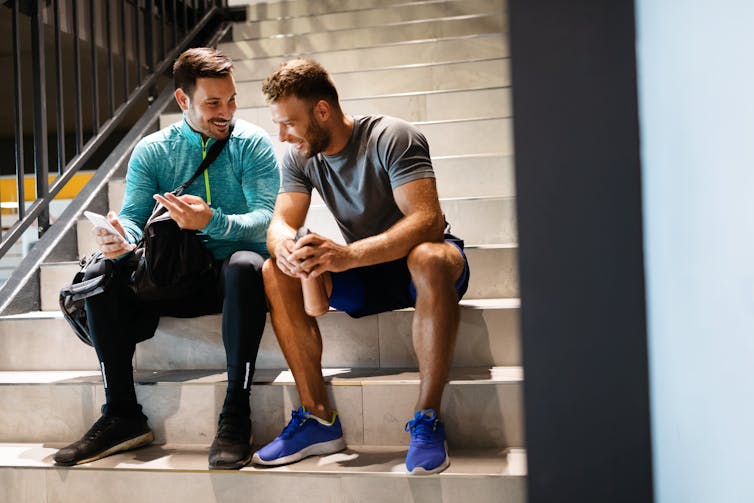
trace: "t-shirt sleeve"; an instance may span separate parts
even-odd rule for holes
[[[306,160],[301,158],[290,147],[283,156],[281,162],[281,175],[282,179],[280,193],[291,192],[298,192],[311,194],[313,186],[305,172],[305,168]]]
[[[428,143],[424,135],[412,125],[403,121],[396,121],[384,129],[378,141],[377,150],[383,164],[387,170],[392,190],[408,182],[420,179],[435,177],[431,162]]]

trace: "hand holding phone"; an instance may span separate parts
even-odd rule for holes
[[[122,237],[121,233],[117,230],[107,218],[103,215],[88,211],[84,211],[84,214],[89,221],[96,227],[105,229],[110,233]]]

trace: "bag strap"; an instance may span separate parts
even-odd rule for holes
[[[186,188],[192,184],[209,166],[218,156],[228,141],[233,130],[234,125],[231,122],[228,136],[221,140],[216,140],[212,145],[196,171],[191,177],[191,178],[172,191],[173,195],[180,196]]]

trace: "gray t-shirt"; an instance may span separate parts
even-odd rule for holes
[[[408,182],[425,178],[434,178],[427,141],[423,134],[410,124],[402,120],[386,116],[354,116],[354,127],[348,143],[338,154],[332,155],[319,154],[307,159],[293,149],[289,149],[282,162],[282,183],[281,192],[302,192],[310,194],[315,187],[334,216],[345,239],[349,243],[384,232],[404,216],[396,204],[392,190]]]

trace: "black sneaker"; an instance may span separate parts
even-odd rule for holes
[[[230,470],[243,468],[251,459],[251,422],[249,416],[221,413],[218,424],[218,431],[209,451],[208,460],[210,469],[219,469]]]
[[[120,452],[148,445],[154,440],[154,436],[147,423],[146,417],[142,415],[131,417],[124,417],[108,415],[103,415],[81,439],[59,450],[53,458],[57,465],[70,466],[89,462]]]

